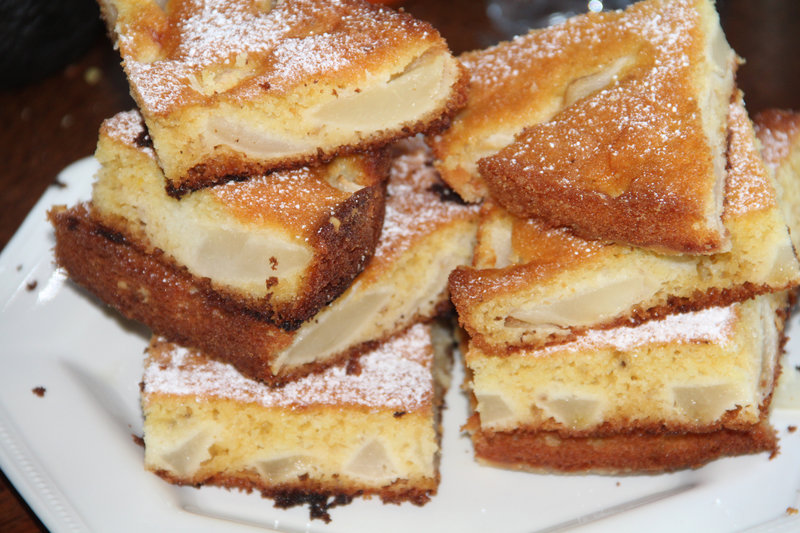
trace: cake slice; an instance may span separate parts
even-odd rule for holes
[[[142,387],[144,422],[145,467],[172,483],[195,486],[208,485],[259,491],[282,507],[310,502],[312,517],[328,519],[327,506],[348,502],[355,496],[378,496],[385,502],[398,503],[408,501],[422,506],[438,490],[439,476],[440,411],[449,374],[450,345],[442,334],[435,343],[431,337],[431,326],[419,324],[358,358],[355,372],[336,367],[275,389],[242,376],[231,366],[211,360],[199,353],[154,338],[148,350]]]
[[[567,225],[582,235],[680,253],[708,253],[728,250],[730,244],[721,220],[725,177],[726,117],[733,86],[735,56],[725,40],[712,2],[705,0],[645,0],[623,11],[585,14],[485,50],[467,53],[460,58],[472,75],[468,102],[444,134],[431,138],[443,178],[469,202],[487,196],[487,192],[516,216],[542,218],[552,225]]]
[[[533,347],[562,342],[587,329],[637,323],[675,311],[683,311],[739,301],[760,293],[786,290],[800,284],[800,268],[770,175],[759,154],[754,132],[740,96],[730,107],[729,168],[723,219],[729,231],[732,245],[730,252],[707,255],[686,255],[662,254],[647,249],[580,238],[567,228],[551,228],[535,219],[520,219],[490,201],[484,205],[475,257],[471,267],[460,267],[450,276],[450,290],[462,325],[470,334],[474,343],[489,351],[511,350],[521,346]]]
[[[94,220],[108,230],[121,236],[170,267],[188,273],[196,290],[216,299],[229,308],[251,314],[292,330],[344,291],[369,260],[377,244],[383,220],[388,161],[381,153],[342,157],[327,165],[273,173],[243,182],[230,182],[177,200],[164,192],[163,179],[140,115],[133,111],[119,114],[103,123],[95,156],[101,166],[95,180],[89,213]],[[68,270],[75,270],[75,265],[65,264]]]
[[[768,109],[757,114],[754,118],[756,134],[762,146],[762,153],[768,169],[773,173],[783,209],[788,222],[793,242],[796,250],[800,250],[800,191],[800,113],[788,110]]]
[[[332,158],[336,155],[377,147],[397,138],[441,127],[464,99],[466,77],[441,36],[429,24],[413,19],[410,15],[375,6],[363,0],[212,0],[174,0],[165,3],[152,0],[99,0],[105,20],[122,58],[133,96],[146,120],[171,195],[234,179],[242,179],[277,168],[291,168]]]
[[[418,138],[394,146],[385,217],[379,243],[366,268],[338,299],[292,330],[230,305],[228,301],[209,291],[189,271],[165,260],[162,251],[147,249],[131,237],[112,230],[86,206],[52,208],[49,215],[56,234],[55,258],[72,279],[126,316],[142,322],[168,340],[203,351],[207,355],[233,364],[240,372],[252,378],[277,385],[342,362],[417,321],[430,318],[449,306],[447,276],[452,269],[471,260],[477,224],[477,209],[453,200],[431,165],[431,155]],[[214,194],[212,189],[193,193],[179,202],[184,202],[199,194]]]
[[[672,315],[637,326],[590,331],[570,343],[508,354],[491,354],[469,345],[465,358],[470,377],[469,384],[476,410],[468,425],[478,459],[486,463],[527,470],[616,473],[655,472],[698,466],[721,456],[777,451],[776,437],[768,422],[768,409],[779,366],[788,301],[787,292],[761,296],[727,307],[715,307],[691,313]]]

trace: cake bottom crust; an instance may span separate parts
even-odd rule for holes
[[[333,481],[329,483],[306,479],[275,485],[266,485],[256,473],[241,472],[236,475],[221,473],[202,478],[183,478],[165,470],[157,470],[153,472],[169,483],[181,486],[216,486],[228,489],[236,489],[249,493],[257,491],[265,498],[274,500],[275,507],[286,509],[290,507],[308,505],[310,518],[330,522],[329,509],[351,503],[355,497],[367,498],[378,496],[383,503],[400,504],[406,502],[419,506],[425,505],[438,490],[439,476],[414,480],[405,479],[399,480],[387,486],[371,488],[355,486],[347,487],[346,483]]]
[[[713,460],[723,457],[768,452],[774,455],[778,449],[777,435],[766,419],[746,430],[721,429],[705,433],[623,433],[601,437],[561,437],[555,432],[518,429],[507,432],[480,431],[477,416],[473,416],[466,427],[471,431],[476,457],[484,464],[512,469],[539,472],[618,474],[657,473],[700,467]]]

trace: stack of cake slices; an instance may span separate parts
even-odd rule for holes
[[[439,409],[447,375],[448,343],[437,339],[430,321],[448,307],[448,273],[472,258],[478,210],[452,199],[432,166],[432,155],[418,134],[439,131],[465,100],[467,75],[434,28],[409,16],[359,0],[198,1],[109,0],[100,3],[111,35],[119,49],[138,110],[118,114],[102,124],[96,155],[100,165],[90,201],[72,207],[56,206],[49,214],[56,236],[55,257],[71,278],[124,315],[148,325],[155,335],[147,352],[142,390],[146,468],[177,484],[209,484],[258,490],[283,504],[310,503],[315,514],[326,518],[326,507],[362,495],[379,495],[384,501],[424,503],[438,487]]]
[[[451,295],[467,337],[463,347],[474,414],[467,424],[480,462],[533,471],[626,473],[657,472],[699,466],[719,456],[777,451],[776,436],[768,421],[791,290],[800,283],[800,268],[786,223],[800,234],[796,197],[776,192],[775,179],[761,156],[754,130],[733,79],[737,58],[725,40],[712,2],[705,0],[647,0],[616,12],[587,14],[460,58],[472,75],[467,104],[446,132],[430,138],[442,176],[465,200],[483,202],[473,266],[458,267],[450,277]]]

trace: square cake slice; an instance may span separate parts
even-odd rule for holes
[[[234,305],[206,287],[205,281],[165,258],[164,252],[143,246],[135,235],[112,230],[91,210],[84,208],[55,208],[49,213],[56,232],[55,258],[72,279],[126,316],[147,324],[155,333],[173,342],[201,350],[206,355],[231,363],[249,377],[277,385],[341,362],[418,321],[430,318],[449,306],[447,276],[456,266],[468,263],[472,257],[477,223],[477,207],[464,205],[452,197],[432,167],[430,153],[419,139],[400,142],[392,151],[386,214],[375,254],[364,269],[337,299],[294,328],[288,328]],[[178,201],[163,195],[165,201],[184,202],[199,194],[216,195],[214,188],[193,193]]]
[[[740,97],[730,106],[729,165],[723,219],[730,233],[731,251],[708,255],[674,255],[618,244],[584,239],[565,228],[551,228],[535,219],[519,219],[490,201],[484,205],[473,267],[460,267],[450,276],[450,289],[462,326],[469,332],[475,344],[491,351],[540,346],[561,342],[587,329],[637,323],[678,310],[698,309],[712,305],[725,305],[762,293],[786,290],[800,284],[800,265],[795,253],[774,182],[760,155],[751,123]]]
[[[470,377],[468,385],[473,395],[475,412],[469,423],[477,457],[484,462],[518,469],[617,473],[664,471],[699,466],[720,456],[777,451],[776,438],[767,421],[769,404],[780,365],[785,320],[788,312],[788,292],[760,296],[728,307],[716,307],[696,312],[672,315],[633,327],[589,331],[571,343],[510,354],[491,354],[469,345],[465,358]]]
[[[231,310],[239,310],[290,329],[296,327],[342,293],[368,262],[378,242],[384,215],[388,159],[382,154],[363,154],[339,158],[327,165],[272,173],[243,182],[231,182],[176,199],[168,195],[163,188],[164,178],[148,140],[147,131],[138,111],[117,114],[102,125],[95,155],[101,166],[94,183],[91,202],[85,216],[173,269],[187,273],[197,291],[216,299]],[[83,269],[93,268],[78,255],[72,259],[66,246],[56,246],[59,260],[76,278]],[[91,288],[91,271],[83,275]]]
[[[418,324],[360,357],[350,368],[333,368],[275,389],[244,377],[232,367],[176,345],[154,339],[147,352],[142,389],[144,420],[145,467],[172,483],[195,486],[210,485],[259,491],[282,506],[312,503],[312,517],[327,518],[326,504],[347,502],[356,496],[379,496],[384,502],[424,504],[436,493],[439,481],[440,409],[449,374],[452,340],[442,332],[434,343],[430,325]]]
[[[172,0],[164,3],[151,0],[100,0],[107,25],[121,55],[133,96],[145,118],[170,193],[176,195],[233,178],[240,179],[277,168],[291,168],[374,147],[422,131],[439,128],[463,102],[467,78],[440,35],[430,25],[388,8],[374,6],[363,0]]]
[[[540,217],[552,225],[567,225],[583,236],[684,253],[708,253],[728,250],[729,242],[721,220],[725,177],[726,117],[733,86],[736,59],[723,34],[713,3],[708,0],[645,0],[622,11],[585,14],[484,50],[467,53],[460,58],[472,75],[468,102],[445,133],[431,138],[443,178],[467,200],[475,201],[489,194],[518,217]]]

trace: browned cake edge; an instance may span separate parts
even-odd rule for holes
[[[308,505],[311,518],[321,519],[327,522],[331,521],[327,510],[337,506],[349,504],[356,497],[369,498],[376,495],[385,503],[399,504],[405,502],[409,502],[419,506],[426,504],[437,491],[440,476],[437,468],[437,478],[413,484],[407,480],[398,480],[388,486],[370,490],[354,487],[348,489],[340,484],[324,484],[317,481],[306,480],[293,483],[285,483],[275,486],[267,486],[254,474],[243,472],[236,476],[220,474],[203,479],[189,480],[174,477],[168,472],[161,470],[154,472],[170,483],[182,486],[217,486],[230,489],[237,489],[248,493],[258,491],[264,498],[273,499],[276,507],[281,508]]]
[[[273,160],[262,162],[252,160],[237,153],[225,154],[218,154],[193,166],[178,182],[167,180],[166,187],[167,193],[178,198],[191,191],[227,182],[231,180],[242,181],[270,171],[295,169],[304,166],[312,166],[328,163],[336,157],[380,149],[398,140],[421,133],[433,135],[446,129],[455,113],[465,105],[467,100],[469,77],[463,66],[458,63],[459,77],[453,88],[453,93],[441,113],[433,118],[419,120],[412,124],[404,126],[393,135],[380,132],[357,144],[337,147],[330,150],[318,149],[316,153],[277,161]]]
[[[601,437],[561,437],[555,432],[536,431],[484,432],[477,428],[476,415],[468,423],[468,428],[473,428],[472,437],[476,456],[480,461],[491,465],[513,469],[541,472],[619,474],[656,473],[699,467],[721,457],[769,452],[774,455],[778,449],[777,435],[766,419],[747,430],[722,429],[707,433],[657,433],[633,432]]]
[[[473,294],[480,294],[480,287],[471,290],[471,285],[480,283],[480,271],[471,267],[458,267],[450,274],[449,283],[451,297],[459,316],[459,324],[468,332],[471,341],[481,350],[499,356],[512,354],[522,350],[539,348],[566,343],[574,340],[580,335],[591,329],[605,330],[623,326],[633,327],[648,321],[661,319],[671,314],[690,312],[717,306],[727,306],[760,295],[793,289],[792,283],[781,287],[775,287],[764,284],[759,285],[747,282],[737,286],[725,288],[712,288],[706,291],[697,290],[689,297],[670,296],[665,304],[648,308],[639,306],[632,309],[630,313],[605,322],[587,327],[569,327],[558,333],[554,333],[543,339],[533,339],[528,342],[520,341],[514,344],[494,344],[487,340],[483,334],[470,326],[469,321],[462,318],[472,304],[468,295]]]
[[[163,260],[163,253],[157,250],[149,253],[118,231],[103,225],[93,218],[84,204],[68,209],[63,206],[54,206],[47,214],[56,232],[55,258],[58,265],[66,270],[69,277],[126,317],[143,323],[171,342],[198,349],[211,357],[232,364],[243,374],[271,385],[279,385],[345,361],[371,347],[376,343],[363,343],[326,360],[283,370],[276,375],[269,366],[273,356],[290,345],[293,339],[292,334],[254,314],[232,309],[230,303],[201,284],[185,269]]]

